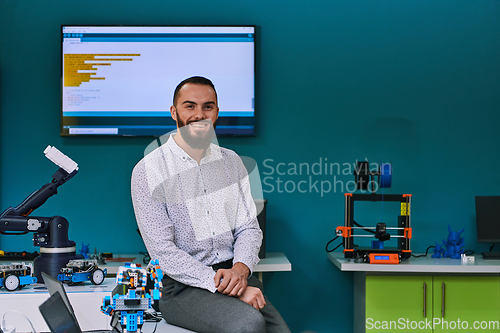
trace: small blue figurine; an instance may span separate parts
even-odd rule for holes
[[[434,253],[432,256],[432,258],[441,258],[443,256],[444,250],[441,246],[436,243],[438,242],[435,242]]]
[[[450,225],[448,226],[449,234],[446,242],[443,239],[443,243],[446,247],[446,251],[444,253],[444,257],[449,257],[453,259],[460,259],[461,255],[464,251],[462,247],[464,246],[464,238],[461,238],[460,235],[464,230],[463,228],[460,232],[455,232],[451,230],[451,226]]]
[[[86,259],[89,259],[89,244],[85,245],[82,241],[82,246],[80,250],[79,251],[81,255],[84,255],[82,256]]]

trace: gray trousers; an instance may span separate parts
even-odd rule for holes
[[[204,289],[187,286],[166,276],[163,280],[162,297],[158,304],[163,317],[168,323],[201,333],[291,333],[282,317],[265,296],[266,306],[259,311],[252,306],[234,297],[222,294],[218,292],[214,293]],[[262,290],[263,286],[260,280],[252,275],[248,280],[248,286],[254,286]]]

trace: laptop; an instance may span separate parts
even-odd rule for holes
[[[52,333],[82,333],[81,329],[62,283],[50,276],[42,272],[43,279],[51,296],[43,303],[38,307],[49,328]],[[111,333],[117,331],[109,330],[97,330],[95,331],[87,331],[85,332],[100,333]]]
[[[63,285],[62,282],[47,274],[43,272],[41,274],[48,291],[51,296],[58,292],[68,310],[71,314],[76,320],[76,317],[74,311],[68,298]]]

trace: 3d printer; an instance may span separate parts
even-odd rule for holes
[[[407,259],[411,257],[410,241],[412,237],[411,220],[410,212],[411,204],[411,194],[376,194],[377,188],[387,188],[391,187],[392,181],[392,166],[387,163],[381,164],[377,171],[370,171],[368,161],[362,161],[357,163],[356,169],[354,173],[356,186],[356,189],[370,192],[365,194],[359,193],[345,193],[345,219],[344,226],[340,226],[336,228],[336,235],[343,237],[344,253],[344,257],[356,259],[363,262],[385,264],[399,264],[401,259]],[[355,221],[354,214],[354,203],[358,201],[385,202],[400,202],[401,212],[397,219],[397,225],[394,227],[387,227],[386,223],[381,222],[376,224],[376,226],[362,226]],[[376,239],[372,241],[371,247],[365,248],[358,247],[354,243],[354,237],[372,237]],[[392,238],[397,238],[397,244],[396,248],[385,248],[384,242]],[[378,180],[374,180],[377,176]]]

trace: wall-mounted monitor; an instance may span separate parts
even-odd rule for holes
[[[217,135],[244,136],[254,136],[255,129],[255,26],[77,26],[63,25],[61,30],[62,44],[62,90],[61,136],[90,135],[131,136],[160,136],[177,128],[170,114],[174,90],[178,83],[191,76],[204,76],[212,80],[217,90],[220,111],[216,131]]]

